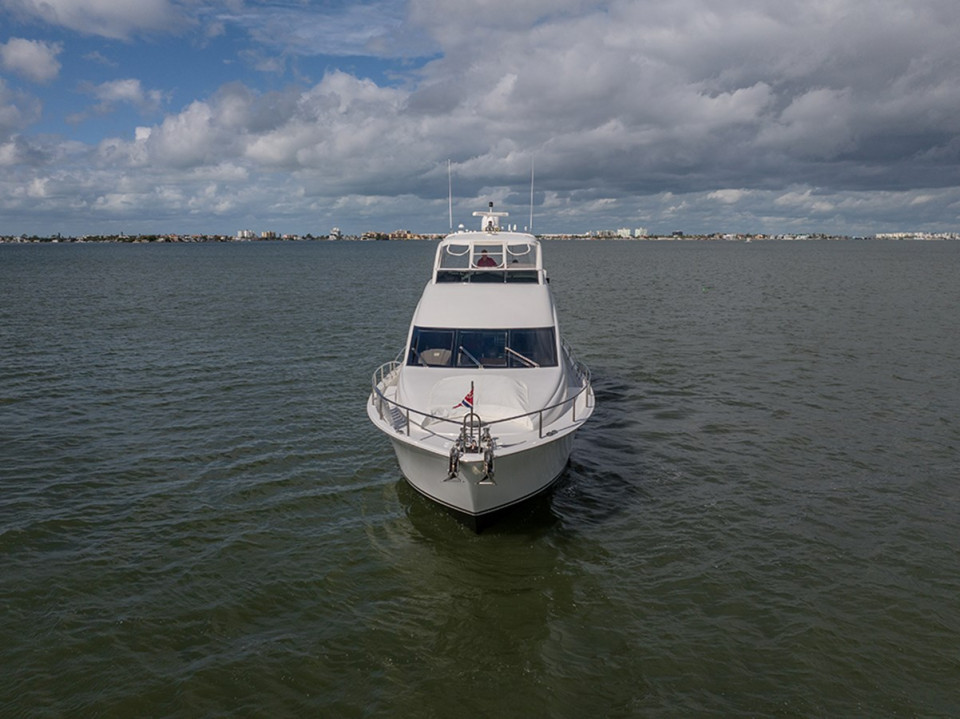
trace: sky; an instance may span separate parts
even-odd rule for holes
[[[491,201],[521,228],[530,222],[532,173],[534,231],[546,233],[644,227],[651,232],[825,233],[855,235],[897,231],[960,232],[960,2],[945,0],[278,0],[0,0],[0,235],[183,233],[234,234],[241,229],[298,234],[377,230],[448,231],[448,186],[452,186],[453,225],[474,223],[471,213]]]

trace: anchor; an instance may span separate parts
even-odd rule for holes
[[[455,480],[460,481],[458,476],[461,457],[466,453],[474,453],[478,451],[477,440],[473,437],[472,428],[468,434],[467,427],[467,417],[464,417],[464,424],[461,428],[460,433],[457,439],[450,448],[448,470],[448,475],[445,481]]]
[[[459,477],[460,462],[464,454],[483,454],[483,475],[478,485],[495,485],[494,477],[494,458],[495,440],[491,437],[489,427],[483,427],[478,441],[476,430],[482,428],[482,421],[478,415],[471,411],[464,416],[462,426],[458,437],[451,446],[449,454],[448,473],[445,481],[462,481]]]
[[[494,457],[495,441],[490,434],[489,427],[484,427],[481,439],[481,443],[483,447],[483,476],[478,485],[495,485],[494,476]]]
[[[460,457],[462,453],[457,443],[454,443],[451,447],[449,456],[448,475],[445,481],[458,480],[459,465]]]

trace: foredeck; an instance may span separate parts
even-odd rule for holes
[[[483,420],[480,415],[475,415],[479,421],[478,430],[486,426],[506,436],[516,433],[527,434],[540,440],[574,430],[593,413],[594,400],[589,370],[572,356],[569,347],[563,345],[564,363],[571,367],[564,399],[546,406],[491,420]],[[403,364],[399,359],[381,365],[373,374],[370,401],[372,410],[371,419],[375,415],[383,422],[390,426],[395,433],[411,437],[430,446],[442,446],[456,435],[463,423],[463,414],[473,412],[473,408],[459,413],[444,412],[442,416],[403,404],[397,400],[397,386]]]

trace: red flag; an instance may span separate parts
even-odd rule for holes
[[[473,388],[471,387],[470,391],[466,394],[462,401],[457,405],[454,406],[454,408],[465,407],[472,410],[474,402],[473,395]]]

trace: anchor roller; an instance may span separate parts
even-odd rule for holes
[[[463,423],[458,437],[451,446],[449,454],[448,473],[445,481],[459,480],[459,472],[461,460],[465,454],[472,455],[482,454],[482,478],[478,484],[485,485],[493,485],[495,449],[495,439],[491,435],[488,427],[483,427],[478,436],[478,431],[482,426],[482,422],[477,414],[470,411],[463,419]]]

